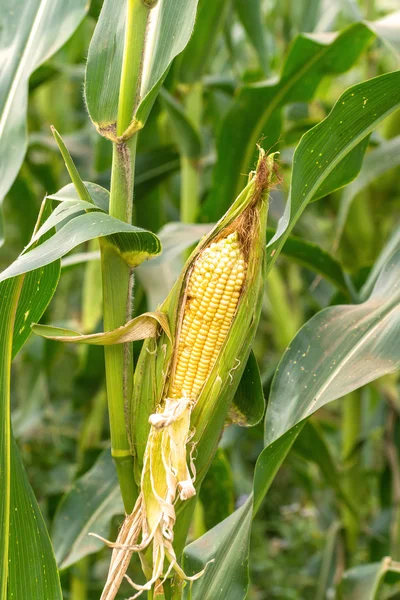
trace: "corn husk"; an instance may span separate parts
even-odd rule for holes
[[[112,600],[116,594],[133,552],[139,552],[148,581],[143,587],[130,582],[137,592],[132,599],[154,586],[156,593],[162,590],[163,581],[173,573],[182,580],[198,578],[202,572],[189,579],[176,561],[186,536],[191,510],[183,510],[195,496],[215,453],[227,415],[247,361],[260,316],[266,265],[266,225],[268,205],[268,194],[275,176],[274,155],[266,156],[261,149],[256,171],[250,175],[248,184],[224,216],[194,250],[170,294],[158,310],[166,314],[170,323],[171,339],[161,330],[159,337],[146,340],[141,351],[134,378],[134,391],[130,408],[130,427],[132,448],[135,458],[135,477],[141,492],[132,514],[126,517],[114,548],[108,579],[101,600]],[[238,232],[247,264],[246,277],[230,329],[216,361],[197,398],[169,399],[168,394],[169,384],[174,371],[179,330],[184,312],[187,282],[195,262],[205,248],[234,231]]]

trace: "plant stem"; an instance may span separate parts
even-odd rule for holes
[[[198,161],[182,154],[181,159],[181,221],[184,223],[191,223],[195,222],[198,215],[200,204],[200,175]],[[186,113],[192,124],[198,131],[200,130],[202,110],[202,94],[203,92],[201,83],[195,83],[190,88],[185,99]]]
[[[143,60],[143,52],[145,40],[148,16],[150,8],[144,4],[143,0],[128,0],[124,55],[123,60],[121,78],[117,126],[117,135],[120,136],[126,131],[132,119],[134,109],[137,104],[139,98]]]
[[[342,423],[343,438],[342,439],[342,455],[345,462],[350,460],[351,466],[346,469],[346,473],[343,480],[343,486],[347,492],[349,497],[353,500],[355,505],[360,497],[360,485],[359,466],[352,455],[359,440],[361,427],[361,399],[359,390],[347,395],[343,402]],[[346,533],[346,543],[349,554],[351,555],[355,552],[359,531],[359,521],[356,517],[347,507],[342,506],[342,518]]]
[[[109,413],[112,454],[115,462],[125,510],[129,514],[132,510],[137,498],[137,490],[134,478],[134,467],[126,421],[126,411],[128,400],[132,392],[133,361],[131,344],[105,346],[106,383]],[[124,53],[120,87],[117,128],[117,136],[122,135],[128,127],[133,117],[134,110],[139,97],[144,46],[149,8],[140,0],[128,0]],[[117,249],[102,238],[101,244],[104,326],[106,331],[119,327],[131,318],[133,277],[132,270],[121,257]],[[129,140],[114,143],[112,165],[109,215],[131,224],[132,218],[135,158],[136,152],[137,134],[134,134]]]
[[[87,600],[88,588],[89,560],[89,556],[86,556],[77,562],[74,566],[71,579],[70,595],[73,600]]]

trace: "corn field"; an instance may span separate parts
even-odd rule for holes
[[[400,179],[400,0],[0,0],[0,600],[380,600],[400,599]]]

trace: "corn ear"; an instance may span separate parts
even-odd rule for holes
[[[163,581],[173,570],[178,578],[188,579],[178,564],[174,538],[176,520],[189,499],[194,497],[215,453],[228,411],[248,358],[260,315],[266,263],[265,240],[269,190],[274,181],[274,155],[266,156],[261,149],[256,172],[251,174],[248,184],[227,213],[194,250],[169,296],[158,310],[166,314],[170,323],[171,339],[162,331],[159,337],[145,340],[135,373],[134,391],[130,408],[132,451],[135,455],[136,479],[140,488],[140,494],[133,513],[127,517],[114,547],[108,580],[101,600],[113,600],[133,551],[139,552],[144,564],[151,564],[149,580],[143,587],[132,583],[137,592],[132,599],[154,586],[156,591],[162,590]],[[178,551],[186,533],[184,524],[179,536]]]

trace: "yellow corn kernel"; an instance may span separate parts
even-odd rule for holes
[[[176,363],[170,386],[169,398],[179,398],[186,397],[195,401],[214,365],[228,332],[236,310],[245,276],[246,264],[236,233],[233,233],[206,248],[196,262],[188,281],[186,302],[178,342]]]

